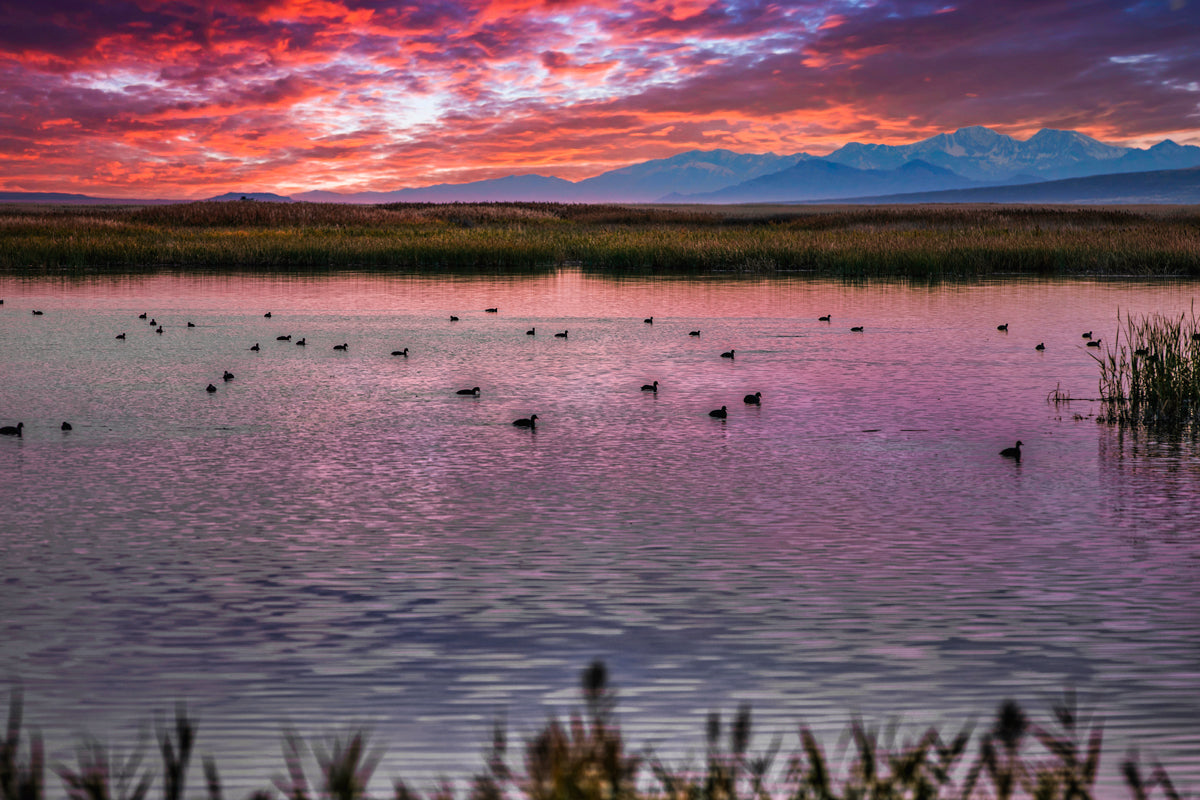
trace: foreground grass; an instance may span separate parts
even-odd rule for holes
[[[1101,370],[1100,391],[1105,405],[1104,420],[1123,425],[1139,425],[1168,430],[1196,429],[1200,424],[1200,327],[1194,314],[1175,317],[1155,313],[1138,317],[1127,315],[1118,330],[1116,343],[1106,348],[1104,356],[1095,356]]]
[[[870,800],[961,798],[1085,800],[1092,798],[1100,764],[1102,733],[1099,725],[1081,721],[1071,695],[1053,709],[1055,726],[1047,729],[1031,722],[1013,701],[1002,703],[991,726],[977,738],[967,728],[945,740],[934,728],[904,744],[880,743],[879,732],[856,720],[849,728],[854,749],[847,767],[837,770],[809,728],[800,727],[800,750],[781,757],[778,739],[763,753],[751,754],[751,713],[746,705],[739,709],[725,737],[719,715],[709,715],[705,761],[698,767],[670,767],[650,756],[629,753],[615,718],[615,699],[603,663],[595,662],[581,675],[585,710],[565,723],[553,719],[524,746],[524,771],[509,766],[505,731],[497,726],[484,769],[472,778],[465,800],[763,800]],[[309,744],[295,732],[284,735],[283,754],[287,773],[251,795],[249,800],[364,800],[382,751],[370,748],[364,733]],[[70,800],[146,800],[156,781],[151,767],[142,768],[140,752],[121,758],[95,743],[80,749],[75,767],[61,765],[54,767]],[[23,744],[20,697],[14,693],[5,739],[0,742],[0,800],[46,800],[45,765],[41,742],[35,735]],[[197,725],[180,705],[172,727],[159,725],[157,737],[162,766],[159,782],[162,800],[184,800],[187,774],[196,740]],[[1145,772],[1135,756],[1128,756],[1119,767],[1132,800],[1161,796],[1170,800],[1181,797],[1159,764]],[[224,800],[217,764],[209,757],[203,763],[207,800]],[[421,800],[420,794],[398,778],[392,789],[393,800]],[[455,790],[446,783],[431,792],[428,800],[456,800]],[[1029,756],[1030,739],[1041,751]]]
[[[571,264],[590,270],[627,273],[796,272],[848,277],[974,278],[992,275],[1133,275],[1200,276],[1200,208],[1166,208],[943,206],[838,207],[772,206],[706,207],[638,207],[525,203],[491,204],[402,204],[375,206],[234,201],[135,207],[59,206],[11,206],[0,208],[0,270],[12,273],[121,272],[168,269],[474,271],[539,271]]]

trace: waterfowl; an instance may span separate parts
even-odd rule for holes
[[[1008,330],[1008,322],[997,326],[997,330],[1000,331],[1007,332]]]
[[[532,328],[527,331],[526,330],[526,335],[533,336],[535,335],[535,328]]]
[[[485,313],[498,313],[498,308],[494,307],[490,308],[488,308],[484,309]]]
[[[554,336],[557,338],[568,338],[568,331],[564,331],[559,333],[555,333]]]
[[[270,318],[272,317],[272,313],[268,311],[264,314],[264,318]]]
[[[1082,333],[1082,338],[1087,339],[1091,339],[1092,337],[1092,331],[1090,331]]]
[[[148,318],[148,314],[147,313],[143,313],[138,316],[139,319],[143,319],[143,320]]]
[[[148,324],[151,326],[154,326],[158,324],[155,318],[151,318]]]
[[[276,341],[291,341],[291,335],[281,335],[276,337]]]
[[[753,394],[748,394],[744,396],[744,403],[748,404],[757,405],[761,405],[761,392],[757,392]]]
[[[256,352],[260,350],[260,346],[259,343],[256,343],[251,347],[248,349]]]
[[[333,348],[335,350],[344,351],[348,351],[348,343],[344,343],[340,345],[334,345]]]
[[[210,393],[215,393],[218,389],[211,383],[206,386],[206,391]]]
[[[700,335],[700,331],[698,330],[694,330],[696,331],[690,331],[688,335],[690,336],[699,337]]]
[[[24,426],[23,422],[19,422],[16,426],[6,426],[0,427],[0,435],[16,436],[21,437],[22,435],[22,430]]]
[[[305,338],[301,338],[294,343],[298,346],[306,346],[306,342]]]
[[[519,427],[534,428],[538,416],[534,414],[527,418],[518,419],[512,422],[512,425]]]
[[[1014,447],[1004,448],[999,454],[1003,457],[1016,459],[1016,461],[1020,461],[1021,457],[1021,453],[1020,449],[1023,443],[1018,439]]]
[[[1149,355],[1148,349],[1142,348],[1134,350],[1134,355],[1137,356],[1144,357]]]
[[[1101,339],[1095,339],[1097,340],[1087,342],[1087,347],[1096,347],[1096,348],[1100,347]]]
[[[864,330],[864,326],[855,326],[850,328],[851,332],[863,332]]]
[[[73,430],[73,426],[68,422],[64,421],[59,428],[64,432]]]
[[[406,358],[408,357],[408,348],[405,348],[402,350],[391,351],[391,355],[396,356],[402,356]]]
[[[456,392],[456,394],[461,395],[468,395],[479,396],[481,391],[480,387],[474,387],[470,389],[461,389]]]
[[[651,384],[642,385],[641,391],[646,391],[657,392],[659,384],[660,383],[656,380]]]
[[[190,328],[194,328],[195,326],[194,322],[188,321],[186,325],[186,327]]]
[[[732,349],[729,351],[721,353],[721,358],[728,358],[733,359],[735,356],[735,350]]]
[[[1039,343],[1039,344],[1035,346],[1035,350],[1041,351],[1045,350],[1045,346],[1044,343]]]
[[[823,316],[819,316],[818,321],[830,322],[831,320],[831,315],[827,315]]]
[[[449,317],[450,321],[459,321],[459,317],[452,315]]]
[[[164,332],[162,327],[161,325],[157,327],[155,332],[158,334],[162,334]]]
[[[124,332],[115,336],[115,339],[122,340],[126,339],[126,335]]]
[[[709,416],[716,418],[725,419],[727,416],[727,406],[723,406],[719,409],[713,410],[709,412]]]
[[[227,382],[234,379],[235,376],[230,372],[226,370],[223,374],[223,380]]]
[[[653,324],[653,317],[649,317],[644,319],[643,322],[647,324]]]
[[[39,310],[32,310],[32,315],[36,316],[40,316],[44,314],[44,312]]]

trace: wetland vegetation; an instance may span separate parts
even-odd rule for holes
[[[177,270],[480,272],[530,272],[574,265],[588,271],[653,274],[794,273],[853,278],[969,279],[1009,275],[1200,276],[1200,210],[1189,207],[914,206],[634,206],[527,203],[349,205],[246,201],[135,206],[9,206],[0,208],[0,272],[29,274],[90,273]]]

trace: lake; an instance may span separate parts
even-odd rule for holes
[[[1068,688],[1105,724],[1104,792],[1125,797],[1117,763],[1130,747],[1162,761],[1181,788],[1200,789],[1200,464],[1196,445],[1096,424],[1097,402],[1047,403],[1054,390],[1094,399],[1099,370],[1080,333],[1111,341],[1121,312],[1189,313],[1200,283],[1013,281],[925,286],[786,278],[618,279],[565,271],[520,277],[162,275],[83,279],[0,277],[0,425],[25,424],[24,436],[1,438],[0,688],[24,687],[27,721],[46,737],[51,761],[69,761],[84,733],[129,748],[142,728],[183,699],[200,720],[199,755],[215,755],[231,797],[240,797],[283,771],[279,734],[286,725],[312,736],[364,724],[388,751],[376,774],[379,793],[397,776],[426,791],[443,775],[462,784],[481,765],[493,722],[504,719],[515,743],[579,704],[578,672],[594,658],[604,659],[619,693],[618,714],[630,743],[677,762],[702,753],[705,715],[753,704],[756,750],[808,723],[831,751],[852,717],[953,731],[970,720],[985,728],[999,701],[1012,696],[1040,723]],[[1021,439],[1020,463],[997,454]],[[537,413],[534,431],[510,424]]]

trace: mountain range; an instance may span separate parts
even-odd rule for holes
[[[696,150],[630,165],[579,181],[529,174],[458,184],[440,184],[380,192],[308,191],[285,197],[267,192],[230,193],[214,199],[251,199],[349,203],[522,201],[589,203],[720,203],[845,201],[860,202],[927,202],[934,193],[946,198],[938,202],[967,202],[948,198],[968,195],[972,202],[1195,203],[1200,184],[1200,147],[1165,140],[1145,149],[1108,144],[1075,131],[1044,129],[1023,141],[981,126],[971,126],[904,145],[886,145],[851,142],[822,157],[809,154],[744,154],[726,150]],[[0,202],[102,202],[82,195],[38,195],[0,191]],[[1129,175],[1130,180],[1059,185],[1075,179]],[[1071,196],[1073,200],[1049,199],[1007,200],[1002,198]]]

